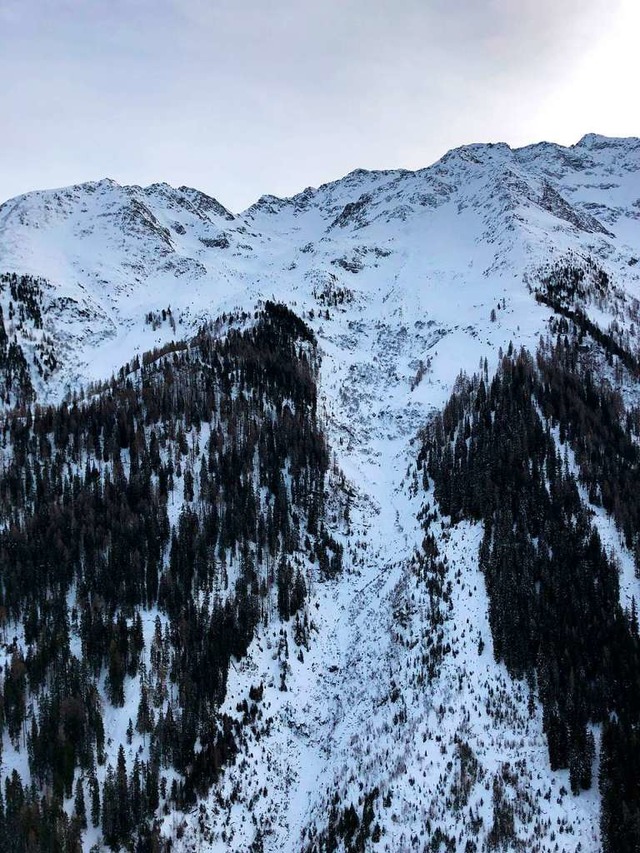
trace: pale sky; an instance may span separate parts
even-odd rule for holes
[[[514,146],[545,140],[573,144],[587,131],[616,136],[640,136],[640,2],[634,0],[259,0],[0,0],[0,201],[26,191],[109,177],[122,183],[190,185],[206,191],[234,211],[242,210],[264,193],[287,195],[338,177],[355,168],[417,168],[428,165],[452,147],[472,142],[505,141]]]

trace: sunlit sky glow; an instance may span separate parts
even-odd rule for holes
[[[0,0],[0,200],[32,189],[64,185],[109,176],[123,183],[147,184],[159,180],[201,188],[235,211],[245,208],[264,192],[286,195],[340,176],[355,168],[417,168],[428,165],[452,147],[470,142],[505,141],[515,147],[544,139],[572,145],[587,131],[616,136],[640,136],[640,50],[640,4],[635,0],[251,0]]]

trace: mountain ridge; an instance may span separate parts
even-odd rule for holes
[[[413,175],[423,173],[458,154],[470,153],[494,149],[504,150],[516,155],[536,152],[540,150],[551,151],[560,154],[586,148],[640,148],[640,137],[614,137],[590,132],[584,134],[577,142],[567,146],[555,142],[543,141],[520,146],[512,146],[506,142],[467,143],[450,149],[430,165],[411,169],[400,167],[389,169],[368,169],[357,167],[337,178],[314,187],[309,186],[289,196],[263,195],[247,208],[233,213],[222,205],[223,209],[233,216],[239,216],[245,213],[263,198],[269,198],[281,201],[290,201],[355,177],[375,175]],[[100,179],[84,181],[78,184],[66,185],[40,190],[33,190],[13,196],[0,203],[0,210],[11,202],[45,193],[57,193],[70,190],[89,189],[99,189],[102,185],[122,187],[122,189],[148,191],[155,188],[167,187],[187,193],[198,193],[220,204],[215,198],[201,190],[183,185],[175,188],[165,182],[155,182],[146,186],[139,184],[122,184],[112,178],[106,176]]]

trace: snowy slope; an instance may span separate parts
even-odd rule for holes
[[[311,832],[323,832],[334,791],[361,811],[368,794],[382,834],[375,850],[423,849],[427,822],[462,851],[472,833],[487,841],[496,797],[517,805],[516,836],[533,849],[598,850],[598,791],[570,796],[567,771],[550,773],[538,701],[493,660],[483,580],[477,566],[478,528],[434,521],[440,556],[446,561],[451,604],[436,629],[424,587],[415,580],[414,555],[425,533],[416,517],[425,501],[414,489],[415,435],[433,411],[444,404],[461,369],[472,373],[486,357],[490,372],[510,341],[534,349],[552,311],[534,300],[530,287],[555,260],[592,258],[627,299],[640,298],[640,139],[619,140],[589,135],[570,148],[545,143],[514,150],[505,145],[473,145],[451,151],[433,166],[417,171],[353,172],[345,178],[284,200],[267,195],[238,216],[196,190],[166,186],[122,187],[110,180],[22,196],[0,206],[0,270],[44,278],[44,330],[58,345],[58,369],[46,385],[35,383],[41,400],[57,400],[82,383],[105,378],[136,353],[195,332],[201,321],[239,306],[249,311],[263,298],[285,301],[316,329],[322,350],[321,393],[330,444],[353,497],[345,545],[346,571],[335,583],[314,585],[318,616],[310,645],[299,661],[288,625],[288,692],[277,690],[283,662],[282,639],[273,625],[253,642],[249,655],[231,674],[225,710],[233,716],[252,685],[265,683],[261,726],[247,734],[246,752],[226,774],[220,790],[191,814],[167,817],[164,832],[176,838],[176,849],[248,850],[260,834],[265,850],[300,850]],[[434,630],[447,652],[427,677]],[[615,315],[614,305],[593,307],[593,319],[604,329]],[[625,596],[639,582],[625,572]],[[470,788],[460,794],[462,766]]]

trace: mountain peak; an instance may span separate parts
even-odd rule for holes
[[[452,156],[462,156],[469,159],[475,156],[487,154],[493,155],[498,154],[508,154],[512,153],[512,148],[508,143],[501,141],[497,142],[469,143],[452,149],[446,153],[442,159]]]
[[[583,148],[596,149],[620,147],[628,146],[635,147],[640,144],[640,138],[634,137],[612,137],[594,133],[586,133],[572,148]]]

